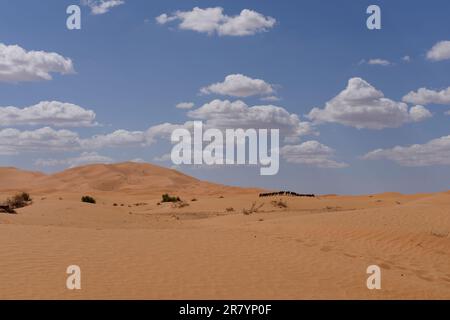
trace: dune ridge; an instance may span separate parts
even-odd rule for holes
[[[48,193],[61,191],[78,192],[96,191],[101,192],[117,192],[122,191],[128,194],[158,194],[171,191],[182,192],[188,190],[193,194],[214,194],[232,192],[255,192],[256,188],[245,188],[233,187],[202,181],[175,170],[147,163],[124,162],[113,164],[92,164],[69,169],[56,173],[47,175],[43,173],[26,171],[15,168],[0,168],[0,191],[26,190],[41,193]]]

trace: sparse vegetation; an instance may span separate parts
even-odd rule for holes
[[[21,194],[15,196],[15,198],[18,198],[22,200],[27,203],[27,202],[31,202],[32,200],[29,194],[25,192],[24,192],[20,193]]]
[[[138,207],[141,206],[145,206],[149,204],[142,202],[139,203],[135,203],[134,206]]]
[[[0,212],[5,213],[14,214],[16,213],[15,209],[17,209],[25,207],[31,204],[32,203],[32,199],[28,193],[24,192],[23,192],[13,196],[12,198],[8,198],[5,203],[0,205]]]
[[[0,213],[15,214],[16,214],[16,211],[13,209],[8,205],[4,204],[3,204],[1,205],[0,206]]]
[[[191,202],[194,202],[199,201],[195,198],[191,199]]]
[[[257,206],[256,202],[253,202],[251,208],[249,209],[245,209],[245,207],[242,211],[244,215],[249,215],[255,213],[256,213],[263,207],[264,203],[260,204],[262,205]]]
[[[227,210],[225,211],[230,212],[234,212],[235,211],[233,207],[229,207],[225,209]]]
[[[163,194],[162,197],[162,201],[160,202],[164,203],[171,202],[173,203],[182,201],[181,200],[180,197],[169,196],[169,194]]]
[[[29,194],[25,192],[21,192],[23,193],[18,194],[7,200],[7,205],[9,205],[12,209],[16,209],[24,207],[28,205],[32,202],[32,200]]]
[[[189,204],[183,201],[176,201],[178,202],[174,202],[172,205],[173,208],[183,208],[189,206]]]
[[[287,208],[288,206],[286,202],[285,202],[281,199],[277,200],[279,201],[275,200],[270,203],[275,207],[280,208]]]
[[[81,199],[81,201],[85,203],[96,204],[96,200],[93,197],[89,196],[83,196]]]

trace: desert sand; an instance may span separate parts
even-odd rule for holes
[[[34,203],[12,214],[0,213],[0,299],[450,299],[450,192],[409,195],[390,193],[362,196],[323,195],[312,198],[276,197],[258,198],[260,190],[222,186],[198,180],[176,171],[147,164],[124,163],[111,165],[89,165],[50,175],[11,168],[0,168],[0,201],[20,191],[30,192]],[[66,285],[68,265],[79,265],[82,271],[81,290],[67,290]],[[366,268],[370,265],[379,265],[382,271],[381,290],[368,290]],[[159,203],[163,193],[181,197],[188,205],[183,207],[168,203]],[[90,205],[80,201],[82,195],[92,195],[98,202]],[[242,213],[254,204],[260,210],[247,215]],[[287,207],[277,205],[280,198]]]

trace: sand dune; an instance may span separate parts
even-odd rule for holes
[[[314,198],[258,198],[258,189],[242,189],[207,183],[169,169],[146,164],[123,163],[112,165],[94,165],[71,169],[54,175],[46,175],[9,168],[0,169],[0,196],[4,198],[15,191],[26,189],[35,198],[32,205],[18,210],[16,215],[0,214],[0,298],[63,299],[93,298],[188,299],[401,299],[450,299],[450,193],[406,195],[395,193],[361,196],[321,196]],[[82,270],[82,291],[68,291],[65,286],[67,265],[78,264]],[[375,264],[381,267],[382,273],[382,290],[368,290],[366,286],[366,267]],[[159,204],[162,192],[178,195],[190,205],[178,209],[169,203]],[[92,194],[98,202],[94,205],[79,202],[82,194]],[[249,215],[243,214],[243,209],[249,209],[254,202],[261,209]],[[286,207],[271,202],[281,200]]]
[[[177,191],[181,192],[189,190],[188,194],[217,194],[229,192],[237,193],[242,192],[249,192],[254,193],[257,189],[247,189],[231,187],[202,181],[174,170],[146,163],[125,162],[116,164],[100,164],[88,165],[70,169],[51,175],[46,175],[41,173],[24,171],[13,168],[0,168],[0,174],[2,178],[0,184],[0,191],[10,190],[15,191],[25,189],[40,193],[69,192],[124,192],[128,195],[161,195],[161,192]]]
[[[22,189],[27,186],[30,181],[35,182],[36,180],[40,180],[46,176],[45,174],[37,172],[26,171],[11,167],[0,167],[0,190],[4,191],[9,190]]]

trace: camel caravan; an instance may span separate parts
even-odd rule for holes
[[[260,192],[259,197],[265,197],[282,196],[301,197],[315,197],[315,195],[313,194],[299,194],[295,192],[287,191],[279,191],[279,192],[261,193]]]

